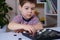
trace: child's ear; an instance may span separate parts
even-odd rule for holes
[[[18,7],[21,12],[21,6],[19,5]]]

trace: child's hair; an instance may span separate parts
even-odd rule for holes
[[[34,3],[36,6],[36,0],[19,0],[19,4],[22,6],[27,2]]]

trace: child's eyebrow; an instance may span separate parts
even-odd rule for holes
[[[23,7],[27,7],[29,6],[25,6]]]
[[[24,7],[28,8],[30,7],[26,6]],[[30,8],[34,8],[36,7],[32,7]]]

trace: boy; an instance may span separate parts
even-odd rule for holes
[[[9,29],[17,32],[26,31],[27,31],[32,35],[34,35],[37,30],[41,30],[42,28],[42,24],[40,23],[38,18],[35,14],[36,1],[37,0],[19,0],[19,9],[21,13],[19,14],[21,15],[18,15],[15,17],[14,18],[9,24],[8,27]]]

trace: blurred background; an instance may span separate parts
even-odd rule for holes
[[[37,1],[36,13],[40,21],[41,22],[42,22],[44,28],[49,28],[56,27],[60,27],[60,17],[59,19],[60,15],[60,8],[58,7],[60,7],[59,3],[60,5],[59,0],[37,0],[36,3]],[[13,17],[20,13],[19,9],[18,8],[19,3],[18,0],[0,0],[0,29],[3,29],[5,32],[4,28],[5,29],[8,31],[9,31],[7,27],[8,23],[13,19]]]

